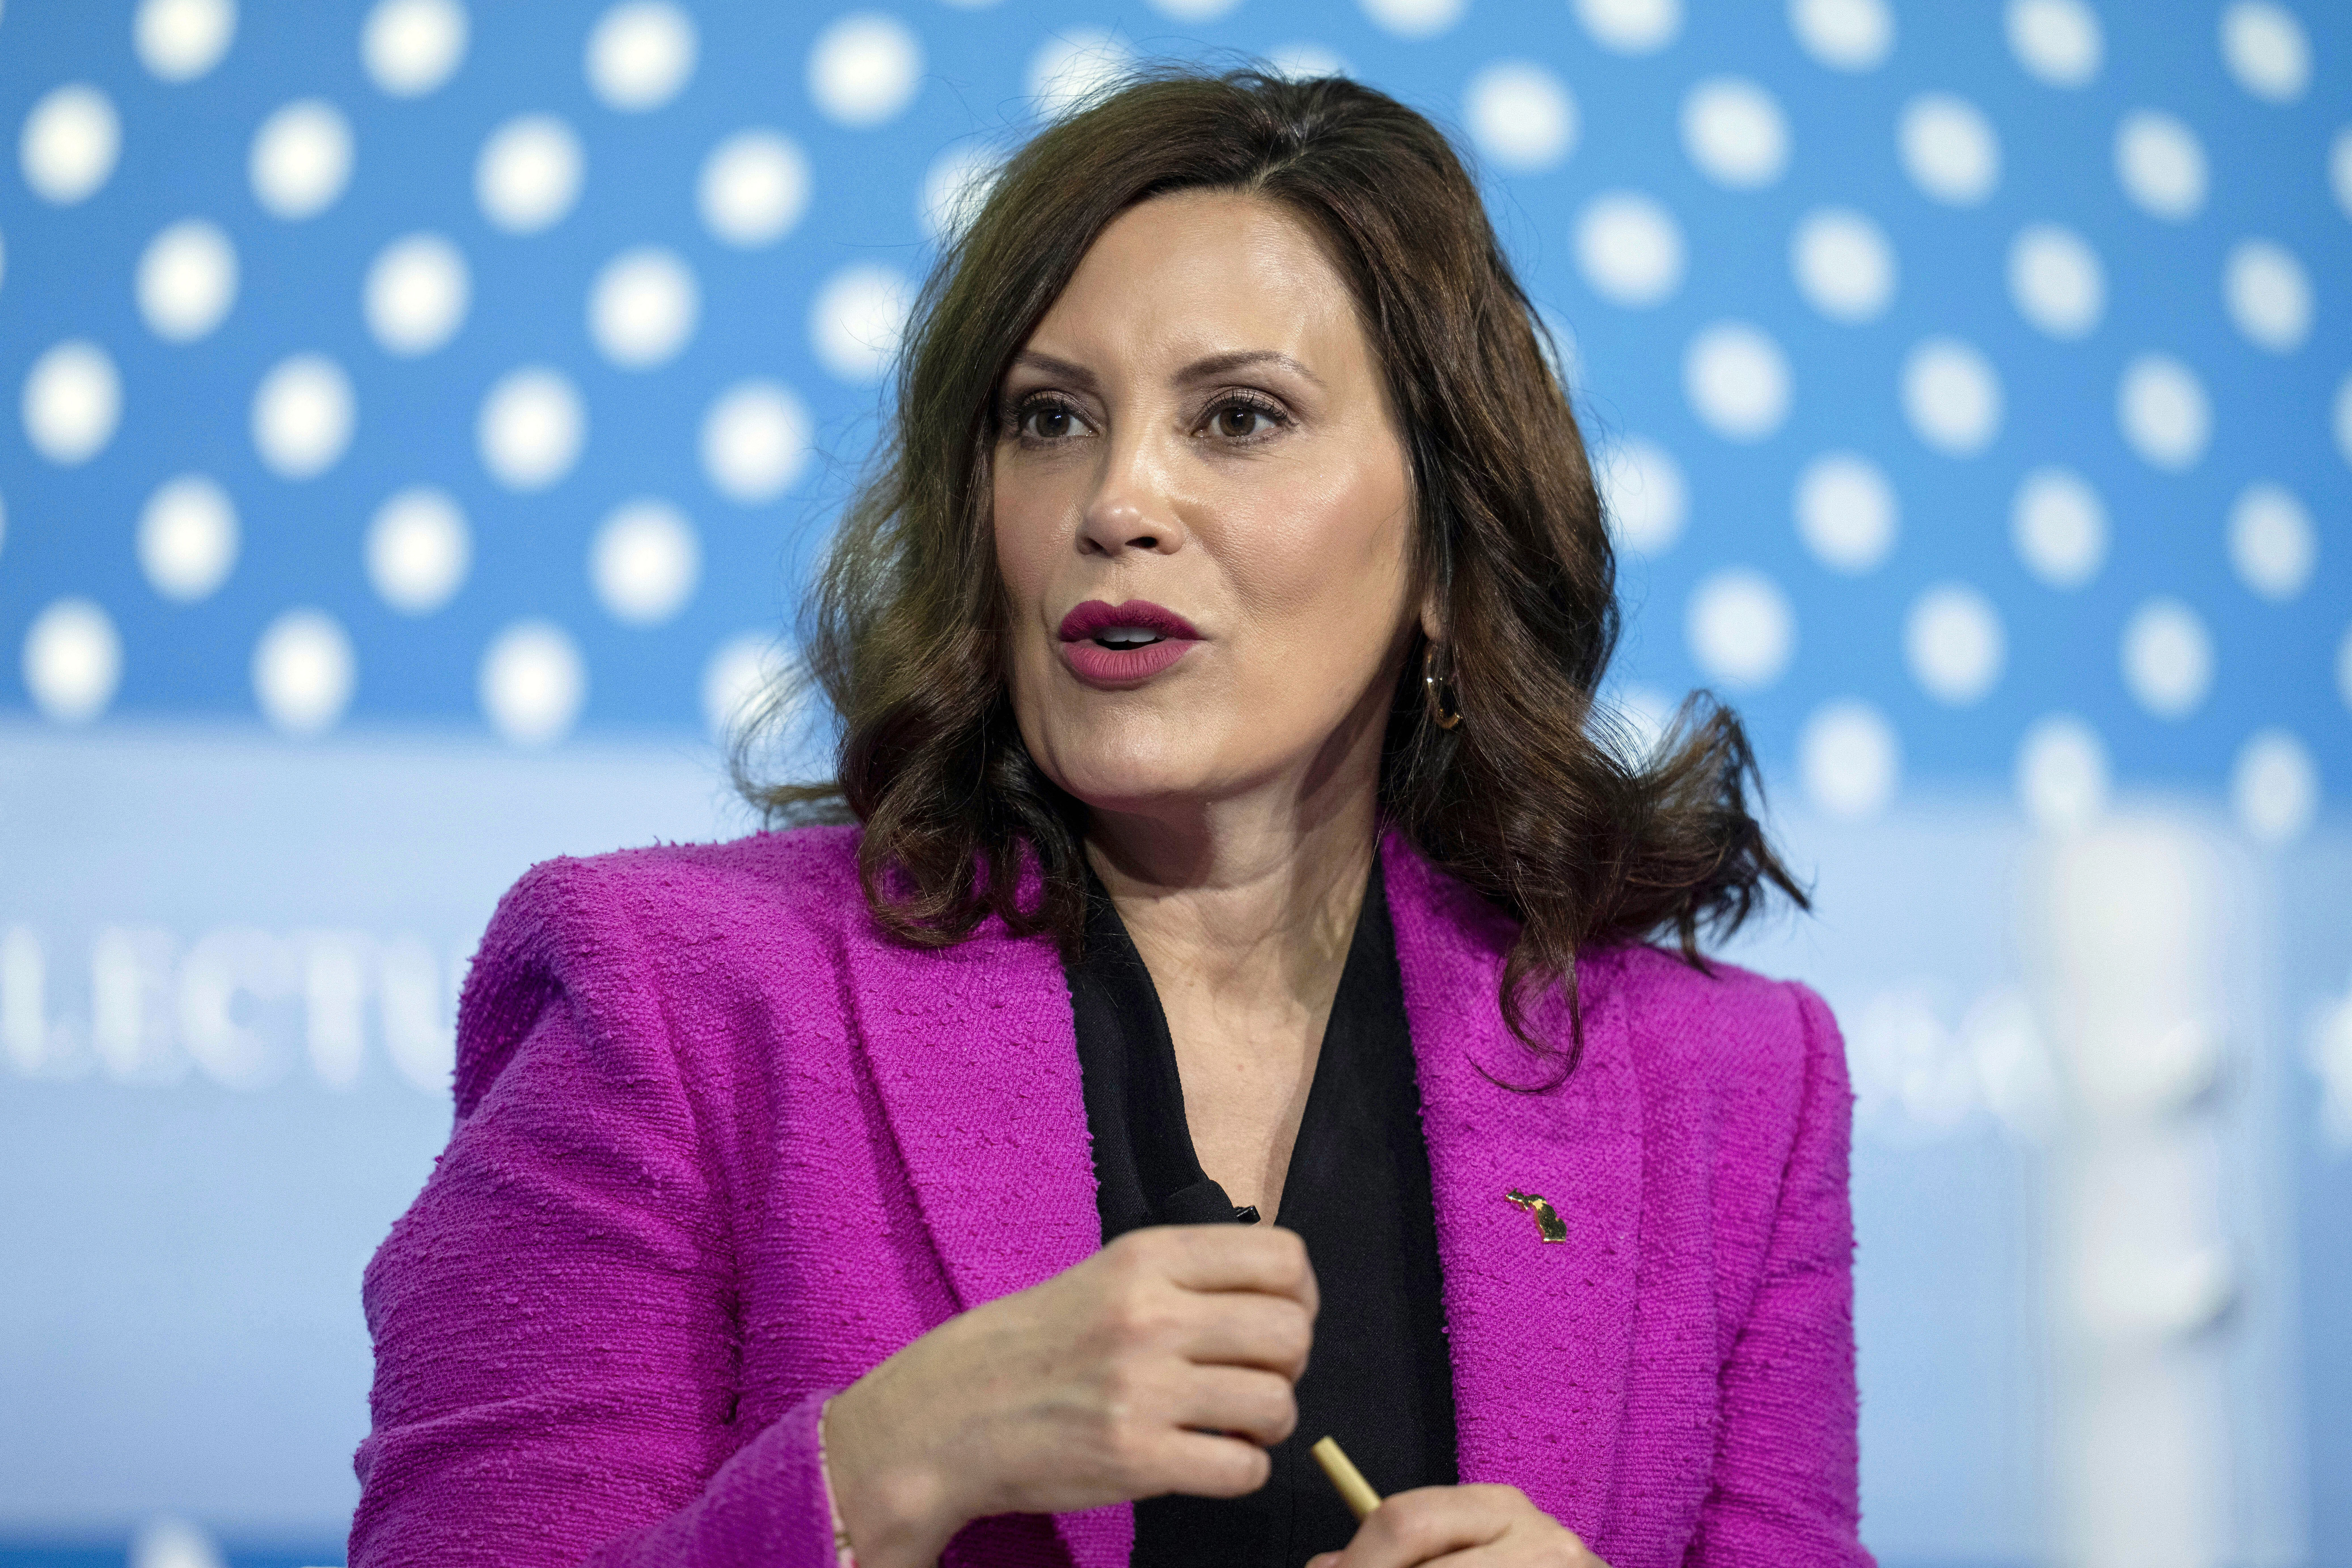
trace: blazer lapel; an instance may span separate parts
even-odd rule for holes
[[[992,921],[969,941],[940,950],[916,950],[863,935],[851,937],[847,988],[857,1033],[904,1167],[959,1310],[967,1310],[1042,1282],[1100,1250],[1100,1224],[1070,1001],[1057,953],[1045,940],[1013,940]],[[1134,1534],[1131,1507],[1120,1505],[1055,1518],[1053,1525],[1071,1560],[1088,1568],[1125,1563]],[[1035,1558],[1044,1521],[1010,1519],[978,1522],[949,1551],[950,1563],[1003,1545],[1013,1558]]]
[[[1457,1409],[1459,1471],[1463,1481],[1509,1482],[1590,1541],[1613,1533],[1620,1438],[1633,1364],[1642,1166],[1640,1089],[1624,1054],[1622,1017],[1615,989],[1586,965],[1584,1059],[1560,1086],[1527,1093],[1502,1085],[1541,1082],[1548,1072],[1503,1023],[1496,988],[1517,925],[1392,834],[1383,845],[1383,866],[1423,1103]],[[1567,1041],[1567,1009],[1555,996],[1528,1009],[1538,1038]],[[1534,1199],[1549,1204],[1559,1225],[1548,1225]]]

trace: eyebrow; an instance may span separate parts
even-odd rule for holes
[[[1324,384],[1304,363],[1286,354],[1270,350],[1245,350],[1212,355],[1194,361],[1179,372],[1177,380],[1187,382],[1213,379],[1252,365],[1271,364],[1286,369],[1318,388]],[[1098,392],[1099,382],[1094,372],[1079,363],[1026,349],[1014,358],[1013,365],[1041,371],[1088,392]]]

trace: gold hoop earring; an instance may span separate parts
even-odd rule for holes
[[[1439,644],[1433,642],[1425,645],[1423,666],[1424,695],[1429,716],[1442,729],[1452,730],[1460,725],[1464,716],[1450,688],[1450,681],[1437,672],[1436,664]]]

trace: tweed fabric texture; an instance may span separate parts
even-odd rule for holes
[[[455,1129],[431,1176],[368,1268],[362,1293],[377,1361],[349,1557],[354,1568],[415,1563],[820,1568],[834,1557],[815,1428],[823,1400],[950,1315],[1040,1281],[1095,1252],[1100,1241],[1070,1004],[1052,946],[989,926],[962,946],[925,953],[889,944],[868,920],[855,873],[856,829],[808,830],[541,864],[509,893],[485,936],[459,1007]],[[1587,954],[1585,1061],[1566,1082],[1521,1093],[1543,1071],[1503,1025],[1496,995],[1511,922],[1393,836],[1381,848],[1429,1147],[1464,1480],[1516,1483],[1616,1568],[1868,1563],[1858,1539],[1848,1163],[1851,1098],[1835,1024],[1811,991],[1718,965],[1710,976],[1643,946]],[[949,1564],[1123,1564],[1132,1543],[1131,1508],[976,1521],[948,1549]],[[1569,1233],[1548,1244],[1510,1190],[1548,1197]],[[1530,1009],[1539,1031],[1559,1038],[1566,1009],[1550,998]]]

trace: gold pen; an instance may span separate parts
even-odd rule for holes
[[[1327,1436],[1313,1445],[1310,1451],[1336,1490],[1360,1521],[1379,1507],[1382,1500],[1332,1437]]]

